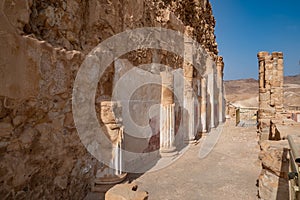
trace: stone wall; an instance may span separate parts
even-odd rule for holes
[[[273,52],[271,55],[267,52],[259,52],[257,56],[259,60],[259,103],[258,120],[260,129],[270,126],[270,120],[276,118],[276,114],[278,114],[283,111],[283,76],[284,78],[283,71],[283,52]]]
[[[287,135],[294,134],[294,130],[298,128],[291,122],[292,120],[287,119],[287,114],[283,112],[283,94],[284,90],[283,85],[283,54],[280,52],[274,52],[270,54],[267,52],[259,52],[257,56],[259,61],[259,99],[258,122],[258,131],[260,138],[259,142],[261,150],[259,156],[259,158],[262,164],[262,170],[258,180],[258,194],[261,199],[289,199],[289,181],[288,177],[289,169],[289,161],[290,157],[289,154],[290,148],[287,139]]]
[[[137,0],[119,0],[105,1],[97,0],[83,1],[79,0],[61,1],[49,1],[25,0],[21,1],[5,0],[1,3],[0,22],[1,52],[0,61],[0,171],[1,176],[0,197],[4,199],[38,199],[42,197],[58,199],[72,197],[76,199],[82,199],[90,189],[90,183],[95,175],[96,170],[103,165],[90,155],[81,143],[74,124],[71,105],[73,84],[78,70],[87,53],[102,41],[115,34],[128,29],[147,26],[161,26],[183,31],[182,27],[191,27],[191,36],[201,43],[216,62],[218,53],[214,33],[215,22],[210,3],[206,0],[193,1]],[[182,59],[163,51],[143,50],[129,53],[123,57],[135,66],[152,61],[153,55],[160,53],[162,63],[177,68],[182,68]],[[112,89],[115,75],[115,67],[113,63],[100,80],[96,99],[109,99],[112,94]]]
[[[289,145],[287,140],[273,141],[267,140],[260,143],[261,151],[259,155],[259,158],[262,163],[262,170],[260,175],[258,179],[258,195],[260,199],[269,200],[285,199],[289,199],[289,184],[288,180],[289,164]]]

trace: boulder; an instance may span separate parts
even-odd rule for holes
[[[128,184],[118,184],[113,187],[109,190],[107,192],[105,195],[105,200],[147,200],[148,198],[148,193],[144,191],[137,191],[138,187],[135,183],[132,183]]]

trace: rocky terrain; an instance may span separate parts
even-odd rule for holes
[[[224,81],[225,86],[225,90],[226,100],[238,106],[245,107],[258,107],[258,81],[252,78],[253,79],[248,79],[232,80]],[[284,77],[284,105],[286,108],[290,106],[300,106],[300,75],[296,75],[294,76],[288,76]]]

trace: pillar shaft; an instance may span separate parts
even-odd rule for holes
[[[117,183],[123,179],[121,175],[122,175],[123,165],[122,153],[121,149],[123,137],[122,113],[122,109],[120,103],[115,101],[103,101],[100,105],[100,117],[103,127],[104,132],[111,142],[110,147],[111,151],[110,158],[110,166],[105,165],[97,171],[96,179],[95,180],[96,184],[104,184],[112,181]]]
[[[259,106],[258,115],[259,129],[261,130],[265,127],[269,127],[270,119],[276,118],[276,113],[283,111],[283,54],[280,52],[273,52],[271,55],[267,52],[259,52],[257,56],[259,61]]]
[[[185,62],[183,66],[184,80],[184,97],[183,101],[184,111],[183,120],[185,131],[185,141],[191,141],[195,139],[196,131],[196,124],[195,101],[196,101],[193,88],[194,69],[193,64],[194,49],[193,44],[191,40],[187,38],[185,38],[184,43],[184,57],[185,61],[189,61],[190,63]],[[185,35],[192,37],[194,34],[195,29],[189,26],[186,26],[185,31]]]
[[[161,104],[160,113],[161,118],[160,123],[160,152],[166,153],[170,152],[174,152],[176,148],[175,145],[175,135],[174,131],[175,123],[175,116],[174,109],[175,105],[174,103],[172,104],[166,104],[168,105]]]
[[[260,88],[265,88],[264,80],[265,74],[265,64],[263,59],[259,59],[259,88],[262,89]]]
[[[207,83],[206,78],[202,77],[201,80],[201,118],[202,132],[207,132],[207,114],[206,116],[207,110]]]
[[[184,75],[184,110],[184,115],[183,122],[185,126],[185,129],[187,134],[185,136],[185,140],[190,141],[195,139],[195,123],[196,125],[195,118],[195,100],[193,86],[193,70],[194,70],[192,65],[185,63],[183,67]]]
[[[197,103],[197,108],[195,109],[197,113],[196,112],[197,116],[197,122],[196,120],[197,126],[197,132],[202,132],[201,117],[201,98],[202,100],[201,95],[201,77],[197,77],[197,100],[196,105]]]
[[[162,156],[167,154],[164,153],[171,153],[176,151],[175,142],[175,112],[174,108],[175,108],[173,91],[174,89],[174,78],[172,72],[166,71],[160,73],[162,80],[161,102],[160,111],[160,151]]]
[[[212,69],[212,73],[209,73],[207,76],[207,95],[209,95],[209,98],[207,98],[208,106],[209,104],[209,109],[207,109],[209,113],[208,113],[210,121],[210,128],[215,128],[215,121],[216,123],[215,116],[215,93],[214,88],[215,90],[215,84],[214,69]]]
[[[218,101],[219,109],[218,107],[219,113],[219,122],[224,122],[225,120],[225,107],[223,83],[223,74],[224,64],[223,59],[220,55],[218,58],[217,65],[217,83],[219,90],[219,96]]]
[[[277,92],[278,92],[277,96],[276,109],[277,112],[281,112],[283,111],[284,99],[283,86],[284,80],[283,63],[283,53],[281,52],[277,52],[277,84],[276,86],[278,87]]]

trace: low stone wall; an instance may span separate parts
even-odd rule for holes
[[[260,175],[258,179],[258,194],[260,199],[270,200],[285,199],[289,199],[289,192],[288,177],[287,177],[289,165],[288,155],[289,147],[288,140],[274,141],[267,140],[260,143],[261,151],[259,155],[259,158],[262,164],[262,170]]]
[[[265,137],[260,137],[260,146],[261,150],[259,155],[259,159],[262,164],[262,170],[260,175],[258,179],[258,193],[260,198],[268,200],[287,199],[289,198],[289,182],[288,178],[289,168],[289,155],[290,147],[287,138],[288,135],[299,134],[296,132],[300,127],[300,123],[297,123],[292,120],[283,118],[280,120],[270,120],[270,125],[269,132],[261,132]]]

